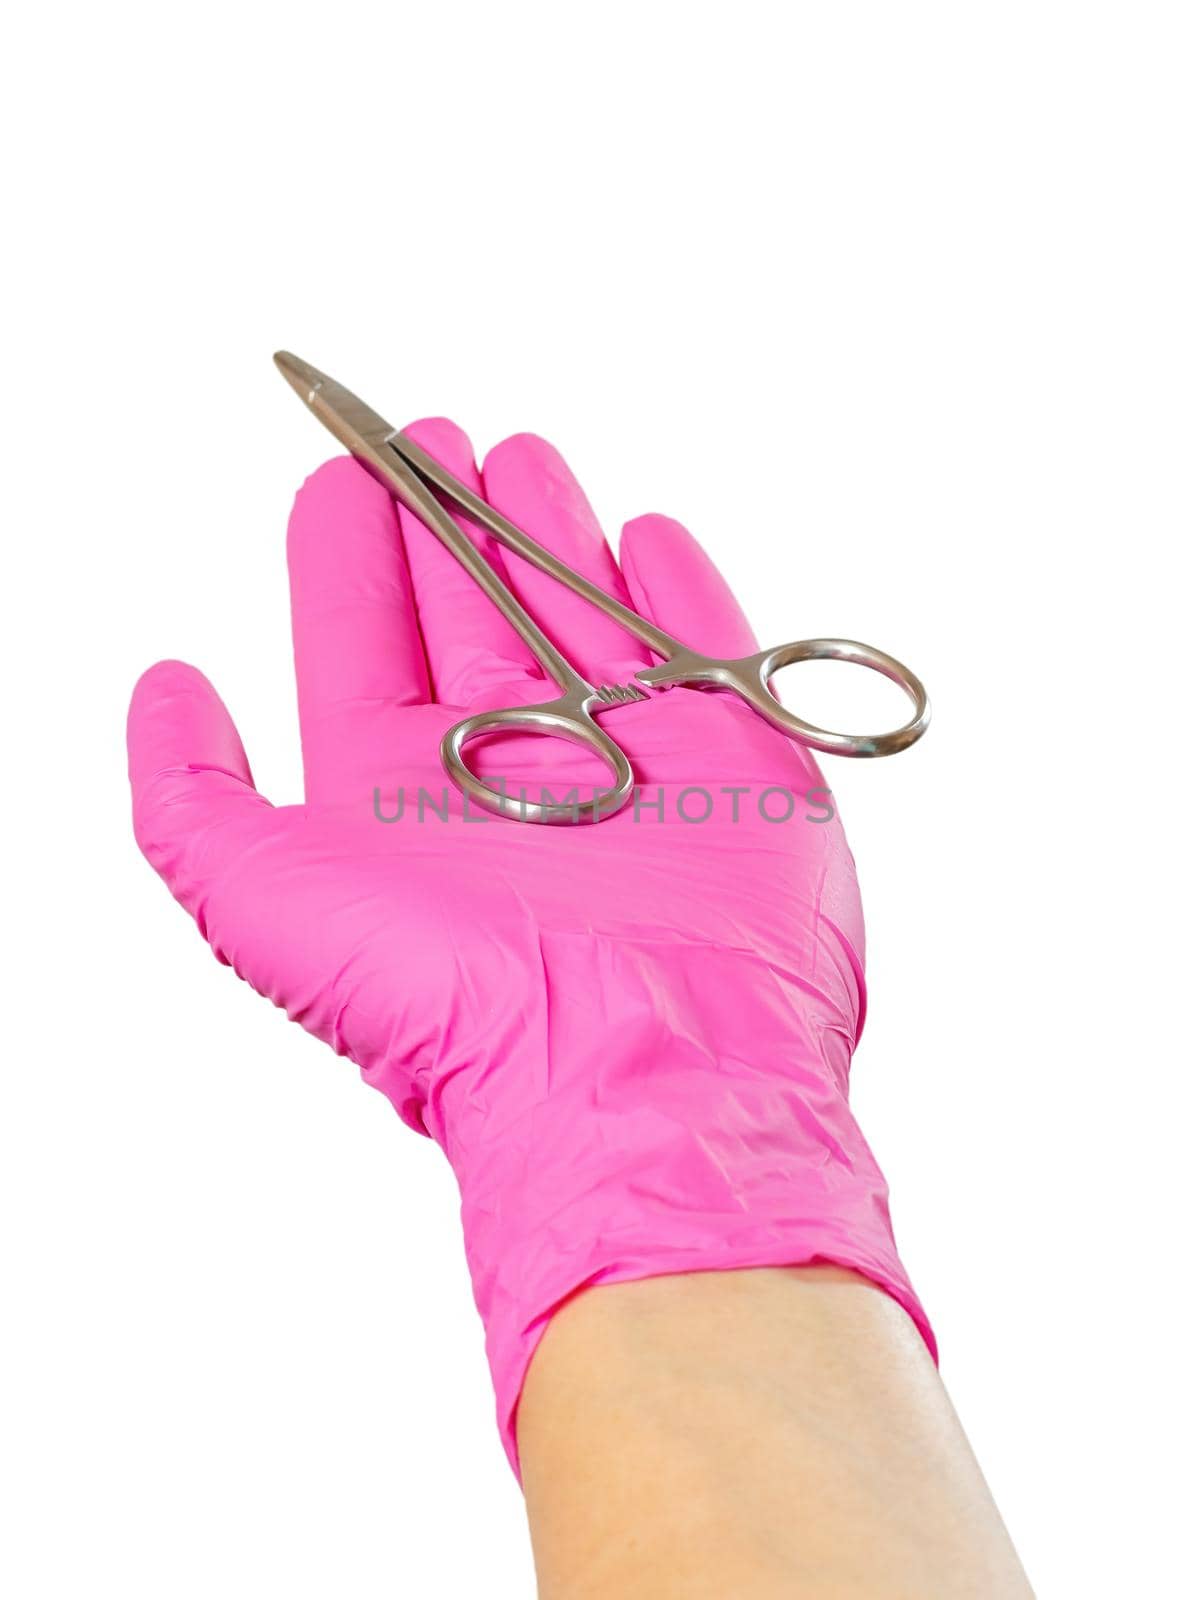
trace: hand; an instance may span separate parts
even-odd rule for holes
[[[524,1371],[548,1318],[579,1286],[708,1268],[830,1261],[859,1271],[891,1292],[931,1335],[894,1250],[882,1178],[846,1105],[848,1069],[864,1011],[861,910],[852,859],[815,762],[731,696],[677,688],[603,712],[603,722],[633,760],[640,803],[601,823],[553,828],[498,819],[464,806],[438,764],[440,735],[467,712],[555,694],[507,624],[437,540],[348,457],[327,463],[299,493],[288,533],[306,804],[275,808],[255,790],[239,737],[214,689],[193,667],[165,661],[136,685],[128,724],[135,830],[142,849],[224,963],[352,1061],[413,1127],[438,1139],[460,1180],[469,1267],[487,1333],[502,1432],[515,1467],[514,1417]],[[718,656],[750,653],[754,637],[721,577],[681,525],[650,515],[625,526],[618,568],[580,489],[553,448],[526,434],[500,444],[477,474],[468,440],[450,423],[434,420],[408,430],[428,451],[556,554],[684,641]],[[650,658],[611,621],[464,524],[551,637],[594,683],[626,683]],[[592,783],[574,748],[522,736],[474,759],[515,788]]]

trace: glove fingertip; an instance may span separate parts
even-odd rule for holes
[[[576,537],[583,536],[587,547],[604,545],[604,534],[581,485],[556,447],[543,437],[530,431],[509,436],[491,448],[484,460],[482,472],[489,499],[517,521],[545,519],[549,512],[556,526],[563,523]]]
[[[674,518],[651,512],[625,523],[620,540],[620,563],[636,608],[665,630],[711,655],[734,658],[751,653],[756,647],[755,634],[725,580],[694,536]]]
[[[489,471],[517,468],[526,470],[535,469],[552,476],[563,476],[569,472],[564,459],[555,446],[542,436],[532,431],[521,431],[506,437],[491,448],[485,458],[483,465],[485,477]]]
[[[329,526],[341,527],[357,518],[374,517],[382,509],[393,516],[390,496],[352,456],[346,455],[328,459],[307,477],[295,496],[287,527],[288,560],[294,571],[298,561],[309,561],[337,543],[329,538]]]
[[[442,416],[430,416],[410,423],[402,430],[404,434],[471,487],[478,487],[478,478],[473,444],[467,433],[452,419]]]

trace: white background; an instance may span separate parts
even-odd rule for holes
[[[915,664],[935,696],[933,731],[909,756],[832,772],[865,887],[872,1011],[855,1069],[855,1107],[892,1183],[900,1248],[940,1333],[947,1381],[1040,1596],[1179,1595],[1195,1583],[1191,1489],[1196,1071],[1191,897],[1198,328],[1196,42],[1187,5],[394,4],[383,6],[28,7],[9,27],[5,64],[4,693],[3,1442],[3,1588],[27,1596],[532,1596],[521,1502],[498,1445],[448,1169],[352,1072],[220,968],[137,853],[128,828],[122,721],[134,676],[159,655],[195,660],[227,696],[266,794],[300,796],[282,536],[293,490],[327,448],[269,361],[282,344],[341,376],[397,421],[449,412],[485,446],[525,427],[556,439],[610,527],[647,508],[680,515],[721,561],[765,640],[840,633],[875,641]]]

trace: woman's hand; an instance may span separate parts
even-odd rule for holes
[[[140,846],[224,963],[357,1065],[412,1126],[437,1138],[457,1171],[474,1292],[486,1325],[503,1435],[515,1466],[515,1408],[528,1360],[553,1310],[581,1286],[697,1269],[831,1262],[855,1269],[891,1292],[929,1332],[893,1247],[883,1181],[846,1104],[848,1067],[863,1015],[862,924],[853,862],[812,758],[728,695],[675,688],[601,714],[635,766],[638,800],[605,822],[553,828],[498,819],[466,806],[440,770],[438,740],[465,713],[554,695],[508,625],[433,536],[349,458],[328,462],[300,491],[290,524],[289,553],[306,804],[275,808],[255,790],[237,732],[211,685],[191,666],[161,662],[138,682],[128,724],[135,827]],[[626,525],[617,567],[580,489],[553,448],[527,434],[498,445],[477,474],[468,440],[453,424],[435,420],[406,431],[553,552],[684,641],[718,656],[750,653],[754,637],[723,581],[685,529],[661,516]],[[616,625],[464,524],[547,632],[593,683],[626,683],[650,658]],[[604,783],[579,752],[550,739],[497,740],[475,764],[533,798]]]

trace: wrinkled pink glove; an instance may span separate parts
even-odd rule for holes
[[[256,792],[236,729],[207,679],[183,663],[160,662],[135,687],[127,731],[138,844],[223,962],[357,1066],[411,1125],[443,1146],[460,1183],[468,1260],[488,1347],[505,1447],[516,1469],[515,1413],[528,1361],[555,1308],[580,1287],[681,1271],[829,1261],[860,1271],[892,1294],[933,1338],[894,1248],[884,1181],[847,1106],[848,1069],[863,1017],[863,928],[854,866],[838,820],[805,796],[824,785],[813,759],[731,696],[677,688],[604,713],[604,724],[631,755],[643,803],[599,824],[552,828],[466,813],[455,791],[447,821],[415,802],[423,785],[442,807],[441,734],[467,711],[550,698],[552,691],[507,624],[432,535],[348,457],[324,465],[299,492],[289,527],[289,558],[307,803],[278,809]],[[556,554],[687,643],[732,658],[756,648],[748,625],[721,577],[681,525],[647,515],[624,527],[619,569],[580,489],[553,448],[529,434],[506,440],[477,472],[467,438],[438,419],[407,430],[433,455]],[[616,625],[464,524],[554,640],[593,682],[623,682],[650,659]],[[518,737],[503,756],[510,788],[527,778],[534,799],[549,760],[565,785],[579,754],[557,742]]]

